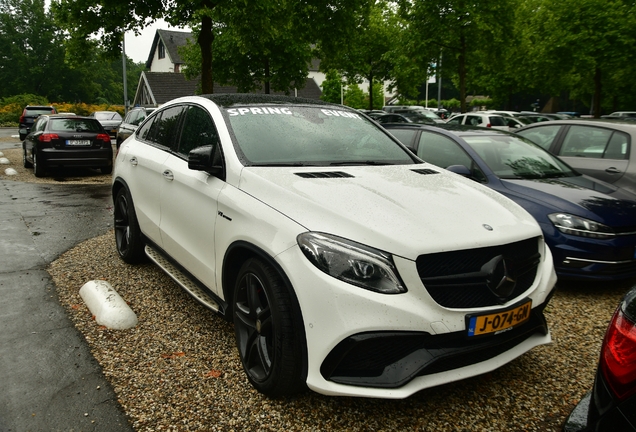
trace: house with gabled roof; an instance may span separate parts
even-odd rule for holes
[[[134,106],[156,107],[178,97],[194,95],[199,87],[199,80],[187,80],[182,72],[183,62],[178,52],[178,47],[186,45],[188,39],[192,40],[192,34],[188,32],[167,30],[157,30],[151,48],[146,65],[147,70],[142,72],[133,103]],[[307,79],[304,87],[295,91],[294,96],[303,97],[313,99],[319,99],[322,93],[320,88],[316,81],[311,77]],[[233,86],[222,86],[214,83],[214,93],[237,93],[237,88]],[[264,89],[262,89],[253,93],[264,93]],[[273,92],[278,95],[284,92]]]

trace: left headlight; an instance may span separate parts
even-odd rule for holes
[[[605,225],[588,219],[564,213],[556,213],[548,215],[548,216],[552,223],[562,232],[567,234],[593,238],[604,239],[613,238],[615,235],[613,229]]]
[[[297,241],[304,255],[319,269],[329,275],[346,282],[369,290],[387,294],[395,294],[407,292],[406,288],[399,277],[390,254],[361,244],[328,234],[307,232],[299,235]]]

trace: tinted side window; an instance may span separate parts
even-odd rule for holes
[[[602,158],[606,147],[612,134],[612,130],[586,126],[575,126],[570,127],[564,140],[558,155],[570,157]]]
[[[176,151],[177,149],[177,142],[180,120],[184,107],[182,106],[174,106],[166,109],[162,111],[159,120],[155,120],[153,123],[153,128],[155,132],[152,140],[158,144],[172,149]]]
[[[151,140],[152,137],[151,132],[153,129],[152,127],[157,120],[158,116],[155,116],[152,120],[146,123],[140,128],[138,129],[137,134],[138,138],[144,140]]]
[[[476,116],[467,116],[465,123],[467,125],[471,125],[476,126],[482,123],[483,121],[484,120],[480,117]]]
[[[630,147],[630,139],[629,135],[619,131],[615,131],[612,136],[606,149],[603,155],[603,159],[620,159],[618,160],[628,159]]]
[[[489,117],[490,124],[493,126],[507,126],[507,124],[506,120],[502,117]]]
[[[414,149],[413,139],[417,131],[413,130],[401,129],[389,129],[388,131],[402,143],[411,149]]]
[[[554,125],[550,126],[545,126],[532,128],[516,132],[520,135],[532,141],[536,144],[547,150],[549,149],[560,129],[562,127],[558,125]]]
[[[463,116],[458,116],[454,117],[447,122],[449,124],[454,124],[458,125],[462,124]]]
[[[186,157],[190,151],[198,147],[215,144],[218,142],[218,135],[213,121],[205,110],[196,106],[190,106],[186,108],[185,117],[178,152]]]

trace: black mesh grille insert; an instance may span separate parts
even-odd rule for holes
[[[492,306],[502,304],[519,296],[531,286],[535,278],[540,258],[538,247],[539,241],[538,237],[504,245],[423,255],[418,257],[416,263],[419,276],[430,295],[440,305],[451,308],[468,308]],[[503,257],[507,270],[507,274],[516,282],[511,292],[503,296],[496,295],[491,288],[497,283],[492,281],[493,275],[484,270],[488,263],[499,256]]]
[[[349,178],[354,177],[346,172],[334,171],[327,171],[325,172],[306,172],[294,173],[298,176],[305,178]]]

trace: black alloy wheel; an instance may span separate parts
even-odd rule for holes
[[[127,189],[122,188],[116,193],[114,208],[114,218],[115,236],[117,252],[124,261],[130,264],[138,263],[145,260],[145,246],[143,242],[142,235],[136,216],[133,204],[132,199]]]
[[[294,311],[295,303],[280,276],[271,266],[256,258],[251,258],[244,263],[238,275],[233,304],[234,326],[239,354],[245,371],[251,384],[260,392],[272,397],[287,396],[301,391],[305,388],[304,369],[304,339],[301,335],[302,324],[295,316]]]

